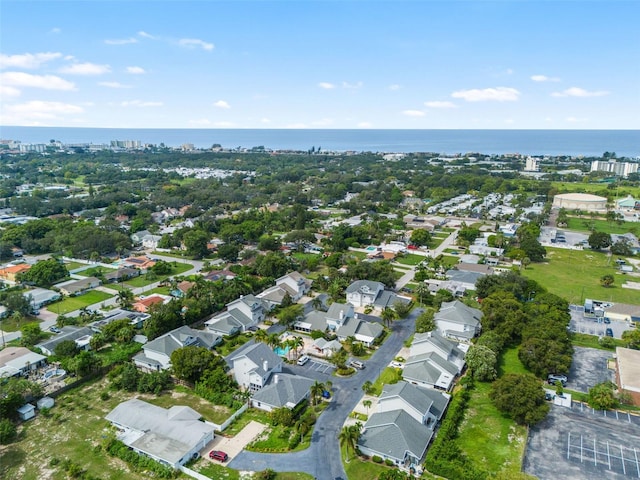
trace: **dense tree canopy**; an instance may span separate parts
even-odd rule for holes
[[[28,270],[19,275],[21,281],[28,283],[34,284],[41,287],[47,287],[60,280],[66,278],[69,274],[64,264],[57,260],[57,259],[40,260]]]
[[[549,410],[549,406],[545,400],[545,393],[541,382],[534,376],[530,374],[506,374],[494,382],[490,395],[492,400],[498,409],[513,419],[519,424],[532,426],[545,418]]]

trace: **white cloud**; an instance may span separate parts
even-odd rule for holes
[[[358,129],[359,128],[372,128],[372,124],[369,122],[361,122],[357,124]]]
[[[144,31],[139,31],[138,34],[141,37],[151,39],[156,39],[158,38]]]
[[[126,68],[126,72],[130,74],[138,75],[141,74],[145,74],[146,72],[144,68],[137,66],[130,66]]]
[[[400,90],[402,88],[401,85],[395,84],[393,84],[388,86],[388,89],[394,91]]]
[[[138,39],[137,39],[133,37],[128,37],[130,38],[122,39],[107,39],[103,42],[108,45],[120,45],[133,44],[138,43]]]
[[[319,85],[318,86],[323,89],[334,89],[335,87],[335,85],[331,83],[325,82],[321,82],[317,84]]]
[[[597,97],[609,95],[610,92],[606,91],[588,91],[584,89],[577,87],[572,87],[560,92],[555,92],[551,94],[554,97]]]
[[[425,112],[418,110],[406,110],[402,112],[403,115],[413,117],[420,117],[425,116]]]
[[[197,119],[189,120],[188,124],[192,125],[199,126],[208,126],[212,124],[213,123],[209,120],[205,118],[200,118],[202,119]]]
[[[222,100],[220,100],[216,102],[212,105],[218,108],[226,109],[230,109],[231,108],[227,101]]]
[[[475,89],[463,90],[455,91],[450,95],[454,98],[460,98],[470,102],[485,101],[517,101],[520,95],[519,91],[513,88],[507,87],[495,87],[497,88]]]
[[[62,54],[58,52],[45,52],[34,54],[28,53],[20,55],[12,55],[0,54],[0,68],[10,68],[8,67],[19,68],[32,69],[40,67],[42,64],[58,58],[62,57]]]
[[[428,101],[424,103],[425,106],[430,108],[441,109],[458,108],[453,102],[445,101]]]
[[[214,49],[214,45],[212,43],[208,43],[204,41],[199,39],[183,38],[178,41],[179,45],[187,48],[191,48],[200,47],[206,51],[210,51]]]
[[[8,98],[9,97],[17,97],[21,94],[20,90],[14,87],[2,85],[0,85],[0,97]]]
[[[543,75],[531,75],[530,79],[535,82],[559,82],[560,80],[559,78],[555,77],[550,77]]]
[[[109,88],[120,89],[122,89],[133,88],[129,85],[122,84],[118,82],[99,82],[98,85],[101,86]]]
[[[25,121],[30,121],[56,118],[60,115],[70,115],[83,113],[84,109],[80,106],[58,102],[40,101],[30,101],[30,102],[19,104],[9,105],[5,108],[12,120]]]
[[[347,82],[342,82],[342,87],[346,89],[358,89],[362,87],[363,85],[363,81],[362,83],[361,81],[354,84],[351,84]]]
[[[1,74],[0,75],[0,83],[6,86],[40,88],[48,90],[67,90],[65,91],[75,90],[75,84],[54,75],[35,75],[22,72],[6,72]]]
[[[163,106],[163,102],[144,101],[138,100],[133,100],[131,101],[123,101],[120,105],[124,107],[159,107]]]
[[[64,67],[59,70],[61,73],[79,75],[100,75],[111,72],[111,67],[108,65],[100,65],[87,62],[85,63],[77,63]]]

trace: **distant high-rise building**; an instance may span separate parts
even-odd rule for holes
[[[539,171],[539,159],[534,157],[527,157],[525,165],[525,171],[528,171],[535,172]]]
[[[137,149],[141,147],[141,142],[137,140],[112,140],[110,143],[112,148],[113,147],[129,149]]]
[[[621,176],[625,178],[630,174],[638,172],[639,163],[623,162],[617,162],[616,160],[600,161],[592,161],[590,172],[599,171],[612,173],[616,175]]]

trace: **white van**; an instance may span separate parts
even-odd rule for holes
[[[362,369],[361,370],[365,368],[365,366],[363,362],[356,360],[352,360],[350,363],[351,366],[358,369]]]
[[[309,360],[309,358],[307,355],[303,355],[297,359],[297,364],[301,366],[306,364]]]

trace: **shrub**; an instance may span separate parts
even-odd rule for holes
[[[8,419],[4,418],[4,419],[0,420],[0,444],[4,445],[8,444],[12,442],[16,439],[17,435],[17,430],[15,425]]]
[[[393,461],[389,459],[385,459],[384,463],[388,466],[393,466],[395,465]]]
[[[383,459],[379,456],[375,455],[371,458],[374,463],[382,463],[383,461]]]
[[[103,401],[109,400],[110,398],[110,396],[108,392],[107,391],[103,391],[100,395],[100,399]]]

